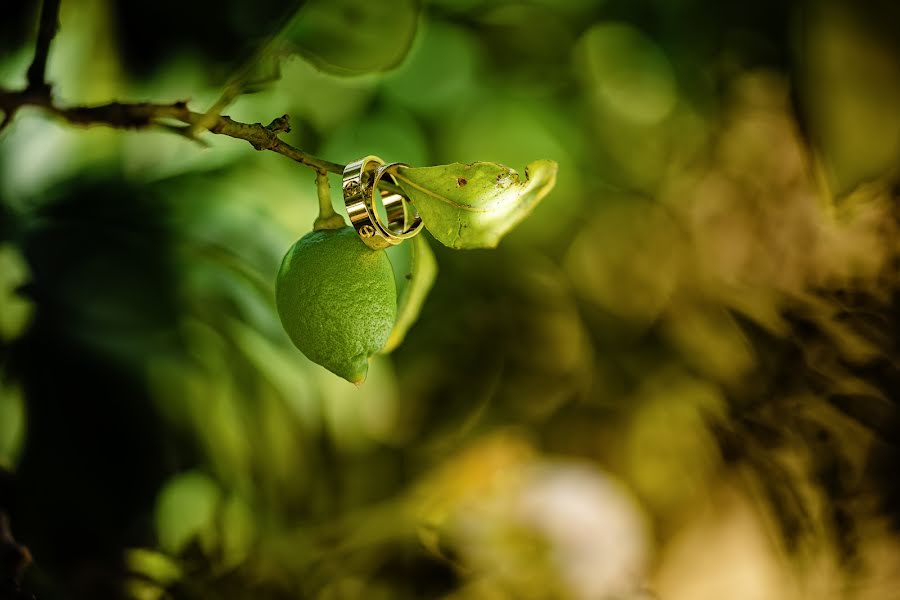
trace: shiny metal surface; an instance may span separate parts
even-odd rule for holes
[[[342,187],[343,197],[352,225],[366,245],[373,249],[381,249],[398,244],[420,232],[422,225],[421,220],[410,204],[408,198],[398,192],[383,196],[377,190],[379,182],[384,178],[396,183],[393,172],[404,163],[385,164],[379,157],[370,155],[348,164],[344,169]],[[383,219],[376,203],[376,198],[381,201],[386,218]]]

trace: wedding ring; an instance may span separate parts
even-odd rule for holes
[[[395,172],[398,167],[407,165],[400,163],[385,164],[383,160],[376,156],[367,156],[346,166],[343,172],[342,192],[351,223],[364,243],[372,249],[381,249],[397,244],[417,234],[421,230],[422,222],[405,195],[396,191],[386,195],[381,194],[377,187],[383,180],[396,186]],[[376,204],[376,198],[381,201],[384,217]]]
[[[423,226],[422,220],[411,203],[408,197],[400,192],[395,175],[398,168],[409,166],[405,163],[396,162],[380,166],[376,169],[373,187],[376,195],[381,194],[381,199],[387,218],[387,224],[381,223],[381,217],[378,211],[373,211],[376,220],[382,228],[390,232],[394,238],[398,239],[397,243],[410,238],[419,233]],[[383,181],[392,184],[393,191],[388,195],[381,193],[378,186]]]

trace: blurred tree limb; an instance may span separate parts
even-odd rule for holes
[[[49,96],[50,86],[46,79],[46,65],[51,43],[59,27],[59,12],[61,0],[45,0],[42,4],[35,53],[31,64],[27,72],[28,90],[42,90]]]

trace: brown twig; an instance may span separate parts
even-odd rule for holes
[[[93,106],[62,107],[55,104],[49,96],[38,91],[28,89],[18,92],[0,89],[0,107],[7,116],[15,114],[22,107],[35,107],[56,116],[73,125],[82,126],[92,126],[101,125],[121,129],[141,129],[159,127],[170,129],[173,121],[190,127],[201,121],[205,115],[190,110],[184,100],[170,104],[141,102],[137,103],[114,102]],[[236,121],[227,116],[221,115],[212,119],[207,129],[212,133],[245,140],[258,150],[269,150],[286,156],[319,172],[343,173],[343,165],[324,160],[307,153],[281,140],[279,134],[290,130],[289,118],[285,114],[266,126],[259,123],[249,124]]]
[[[86,127],[95,126],[106,126],[119,129],[163,129],[199,141],[191,132],[191,128],[207,116],[190,110],[184,100],[169,104],[144,102],[132,103],[113,102],[101,105],[64,107],[56,105],[49,96],[39,91],[24,90],[16,92],[0,88],[0,108],[5,114],[0,131],[9,123],[21,107],[35,107],[56,116],[73,125]],[[236,121],[225,115],[220,115],[213,119],[207,131],[246,141],[258,150],[267,150],[283,155],[320,173],[343,173],[344,165],[319,158],[289,144],[278,138],[279,134],[290,131],[289,115],[280,116],[265,126],[260,123],[249,124]],[[381,180],[378,188],[393,193],[403,193],[396,185]]]
[[[46,79],[46,68],[50,47],[59,27],[59,20],[60,0],[44,0],[41,10],[35,52],[32,62],[29,67],[27,72],[28,90],[39,91],[49,96],[50,86]]]
[[[304,0],[292,0],[287,6],[276,23],[273,34],[259,46],[230,79],[224,88],[221,95],[213,105],[203,113],[203,118],[191,127],[190,131],[194,134],[208,128],[217,115],[221,114],[236,98],[247,91],[249,87],[269,83],[280,79],[280,66],[278,57],[273,57],[274,48],[279,43],[279,39],[304,3]],[[252,71],[269,58],[273,58],[274,67],[272,73],[250,82]]]

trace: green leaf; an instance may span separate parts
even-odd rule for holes
[[[198,539],[205,549],[209,549],[215,542],[215,514],[221,498],[221,493],[215,482],[207,475],[198,471],[191,471],[177,475],[171,479],[161,491],[157,499],[155,515],[157,535],[161,548],[172,554],[179,554],[193,539]]]
[[[133,548],[125,551],[125,560],[129,572],[144,577],[147,581],[151,581],[165,586],[177,581],[183,576],[183,570],[176,560],[161,552],[145,548]]]
[[[25,439],[27,414],[24,396],[21,388],[7,383],[0,376],[0,469],[13,469],[17,463]]]
[[[264,91],[270,88],[282,78],[281,63],[283,57],[275,49],[270,49],[259,57],[252,65],[247,67],[232,83],[239,94],[252,94]]]
[[[393,0],[389,2],[373,2],[366,0],[310,0],[300,12],[286,33],[286,39],[290,41],[295,51],[321,70],[341,75],[353,75],[386,70],[399,65],[409,51],[416,33],[420,0]]]
[[[33,311],[33,305],[29,300],[19,293],[19,289],[30,280],[30,273],[25,259],[17,248],[10,244],[2,243],[0,247],[0,305],[3,309],[0,313],[0,342],[11,341],[23,333],[30,321]]]
[[[426,227],[438,241],[452,248],[494,248],[500,239],[529,214],[537,204],[555,185],[558,165],[554,160],[536,160],[526,167],[524,181],[514,169],[495,163],[479,162],[468,164],[456,163],[448,165],[418,168],[399,168],[396,180],[418,211]]]
[[[390,335],[381,353],[388,353],[401,344],[408,331],[417,319],[426,298],[435,280],[437,273],[437,266],[434,255],[425,237],[420,234],[410,240],[410,249],[411,257],[407,285],[401,292],[398,309],[398,315]]]

